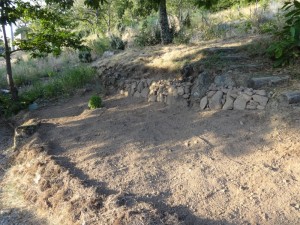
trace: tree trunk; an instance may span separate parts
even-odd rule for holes
[[[168,44],[172,43],[173,37],[173,36],[170,29],[169,25],[167,12],[166,5],[166,0],[160,0],[159,7],[159,21],[161,29],[161,34],[162,44]]]
[[[2,28],[4,41],[5,47],[5,55],[6,65],[7,79],[10,90],[12,97],[13,100],[17,101],[18,99],[18,91],[14,84],[13,78],[12,75],[11,59],[10,56],[11,56],[6,33],[5,26],[6,25],[2,24]]]

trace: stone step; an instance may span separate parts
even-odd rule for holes
[[[290,91],[283,94],[283,95],[290,105],[291,104],[300,103],[300,91]]]
[[[210,52],[211,53],[233,53],[240,52],[240,49],[239,49],[235,47],[214,47],[212,48],[208,48],[203,50]]]
[[[249,63],[245,64],[231,65],[230,64],[229,69],[233,70],[238,69],[259,69],[259,70],[267,65],[263,64],[247,64]]]
[[[249,60],[250,58],[244,55],[223,55],[219,56],[221,60],[228,61],[236,61]]]
[[[288,83],[290,78],[289,76],[281,76],[283,77],[275,76],[268,76],[266,77],[259,77],[251,78],[248,82],[248,87],[257,89],[263,87],[271,87],[280,85]]]

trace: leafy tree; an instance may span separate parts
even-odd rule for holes
[[[6,66],[7,78],[13,100],[18,100],[18,91],[16,86],[15,86],[12,74],[11,55],[16,51],[22,50],[26,51],[30,51],[33,57],[37,57],[44,54],[53,53],[54,55],[58,55],[63,47],[83,48],[81,38],[73,31],[75,24],[67,18],[68,13],[66,9],[70,9],[75,2],[72,0],[45,0],[46,4],[40,3],[40,1],[35,0],[29,1],[23,0],[0,0],[0,24],[3,32],[4,48],[5,50],[3,55],[6,61]],[[27,39],[16,41],[15,45],[19,47],[18,49],[14,50],[10,49],[8,42],[8,38],[6,33],[5,26],[9,24],[14,24],[20,20],[26,21],[29,24],[31,24],[31,28],[27,33]],[[85,4],[95,9],[100,7],[100,5],[104,3],[104,0],[85,0]]]

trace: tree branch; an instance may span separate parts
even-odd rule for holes
[[[23,51],[23,49],[16,49],[12,51],[10,51],[10,54],[12,54],[18,51]]]

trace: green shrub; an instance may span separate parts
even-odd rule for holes
[[[174,43],[177,44],[185,44],[189,43],[189,42],[191,38],[191,34],[190,30],[184,28],[180,30],[179,31],[174,33]]]
[[[22,109],[24,108],[24,104],[23,106],[20,101],[13,101],[10,96],[11,95],[6,95],[0,94],[0,116],[2,115],[6,117],[12,116],[12,115],[17,113],[18,112]]]
[[[92,52],[93,52],[98,55],[101,55],[106,51],[110,49],[110,42],[109,38],[103,37],[105,38],[98,38],[95,40],[89,42],[88,45]]]
[[[276,60],[274,65],[275,67],[285,65],[295,59],[299,57],[300,53],[300,2],[296,1],[291,2],[286,2],[283,7],[283,9],[285,12],[285,22],[286,24],[282,31],[275,34],[279,40],[272,43],[267,51],[270,56]]]
[[[89,100],[88,105],[89,109],[94,109],[103,107],[102,106],[102,100],[99,96],[95,95],[93,95]]]
[[[147,20],[142,21],[138,30],[139,30],[138,35],[137,34],[134,38],[134,41],[135,45],[140,46],[138,47],[151,46],[156,45],[161,43],[161,34],[159,26],[157,22],[157,18],[152,16],[151,18],[151,16],[146,19]]]
[[[272,33],[276,32],[276,31],[278,28],[275,23],[271,21],[268,21],[259,25],[259,31],[261,34]]]
[[[112,49],[117,50],[124,50],[125,48],[125,44],[121,38],[117,36],[113,35],[110,38],[110,45]]]
[[[93,62],[92,61],[91,51],[88,49],[83,50],[79,51],[79,56],[78,54],[80,62],[87,63]]]
[[[39,98],[54,98],[58,97],[62,95],[68,95],[73,93],[74,89],[82,87],[87,83],[90,82],[95,75],[94,69],[88,67],[80,66],[82,67],[67,68],[62,71],[57,75],[51,79],[47,83],[35,82],[29,90],[23,92],[21,96],[26,103],[29,104]]]

